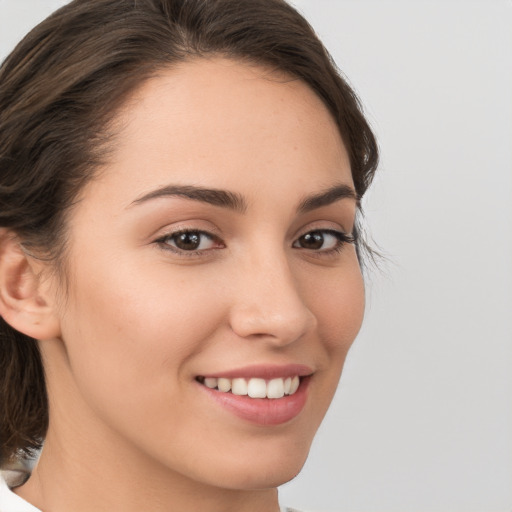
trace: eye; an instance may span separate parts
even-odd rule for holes
[[[330,230],[315,230],[304,234],[294,242],[293,247],[303,249],[328,253],[334,251],[339,251],[347,243],[354,243],[354,239],[352,235],[347,234],[340,231]]]
[[[205,251],[216,248],[222,245],[218,238],[206,232],[197,230],[182,230],[159,238],[156,242],[165,248],[177,252],[189,252],[196,253],[200,251]]]

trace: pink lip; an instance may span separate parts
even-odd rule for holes
[[[222,377],[231,379],[236,378],[244,378],[248,379],[253,378],[262,378],[268,380],[275,378],[283,378],[292,377],[297,375],[301,377],[307,376],[312,374],[313,370],[308,366],[300,364],[291,364],[287,365],[254,365],[232,370],[217,372],[219,373],[201,375],[202,377],[209,378],[211,377],[216,378]]]
[[[313,371],[308,366],[293,364],[280,366],[257,365],[219,373],[201,376],[204,377],[247,378],[262,378],[269,380],[273,378],[299,376],[301,380],[299,388],[293,395],[285,396],[279,399],[259,399],[236,395],[209,388],[199,383],[198,384],[208,397],[227,410],[242,419],[261,426],[274,426],[283,424],[290,421],[299,415],[307,403],[309,382]]]

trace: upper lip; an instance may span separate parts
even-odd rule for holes
[[[270,379],[283,377],[284,378],[298,376],[307,376],[313,374],[313,369],[307,365],[301,364],[289,364],[285,365],[254,365],[212,373],[201,375],[201,377],[208,378],[218,378],[220,377],[233,379],[234,378],[244,378],[248,379],[253,378],[261,378],[269,380]]]

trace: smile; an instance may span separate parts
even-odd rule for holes
[[[268,427],[284,424],[299,416],[306,405],[308,398],[308,388],[314,373],[314,369],[304,364],[267,365],[263,364],[228,370],[221,370],[217,373],[198,375],[195,380],[206,397],[224,410],[244,420],[256,425]]]
[[[229,393],[240,396],[247,396],[251,398],[260,398],[277,399],[296,394],[301,382],[299,375],[291,377],[274,378],[270,380],[266,380],[262,378],[244,378],[208,377],[198,377],[197,380],[207,388],[217,390],[224,393]]]

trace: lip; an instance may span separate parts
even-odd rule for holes
[[[256,365],[219,373],[205,375],[201,377],[247,378],[262,378],[269,380],[273,378],[299,376],[301,380],[298,390],[293,394],[278,399],[258,398],[236,395],[209,388],[198,382],[196,383],[210,399],[225,410],[243,420],[259,426],[275,426],[284,424],[296,418],[303,410],[307,401],[309,383],[313,372],[311,368],[305,365],[292,364],[283,366],[275,365]]]
[[[248,379],[253,378],[262,378],[268,380],[281,377],[284,378],[296,376],[303,377],[311,375],[313,373],[313,369],[306,365],[300,364],[289,364],[285,365],[253,365],[231,370],[201,375],[201,377],[210,378],[217,378],[222,377],[231,379],[236,378],[244,378]]]

